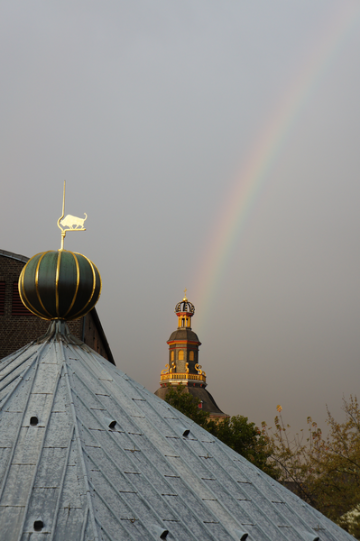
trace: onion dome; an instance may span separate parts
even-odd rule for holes
[[[186,292],[187,291],[185,288],[185,294],[183,300],[176,304],[175,311],[176,314],[183,313],[189,313],[193,315],[195,313],[195,309],[194,305],[190,302],[188,300],[186,296]]]
[[[46,251],[33,256],[24,267],[19,278],[19,291],[22,302],[32,313],[43,319],[50,320],[73,320],[81,318],[93,308],[100,297],[101,289],[101,279],[98,269],[88,258],[83,255],[60,249],[56,251]]]
[[[184,328],[191,329],[191,319],[195,312],[195,308],[193,304],[188,301],[186,294],[187,289],[185,289],[185,294],[183,299],[177,304],[175,308],[175,312],[178,317],[178,328]]]

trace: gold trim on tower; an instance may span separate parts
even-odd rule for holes
[[[56,269],[55,287],[56,305],[56,314],[59,318],[59,295],[58,288],[60,272],[61,254],[63,252],[59,251],[58,252],[57,264]]]
[[[161,381],[176,380],[184,380],[201,381],[205,383],[206,383],[206,377],[204,374],[200,375],[185,373],[165,373],[160,376]]]
[[[37,311],[29,301],[25,293],[24,282],[24,273],[26,265],[25,265],[22,270],[19,277],[18,285],[18,289],[20,297],[21,300],[28,310],[38,317],[45,320],[47,319],[39,312]]]
[[[98,274],[100,283],[100,287],[98,296],[98,300],[100,298],[102,290],[102,281],[101,276],[97,267],[93,262],[92,264],[93,266],[96,270]]]
[[[87,307],[91,301],[93,297],[96,287],[96,275],[93,264],[86,256],[82,254],[76,253],[76,255],[80,255],[85,258],[88,262],[91,268],[93,275],[93,286],[91,295],[84,307],[80,310],[73,316],[72,315],[72,319],[75,319],[78,314],[83,313],[82,315],[84,315]],[[100,292],[101,290],[101,278],[99,273],[100,285]],[[100,293],[99,291],[99,295],[100,297]]]
[[[76,265],[77,275],[77,279],[75,293],[69,308],[68,309],[64,317],[66,317],[68,313],[69,313],[73,306],[77,297],[80,281],[80,272],[79,263],[75,254],[71,252],[74,258]]]

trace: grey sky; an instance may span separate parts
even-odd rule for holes
[[[80,216],[87,212],[87,233],[68,235],[64,247],[87,254],[97,265],[103,278],[103,292],[97,308],[119,367],[154,392],[167,359],[167,339],[177,323],[173,310],[187,286],[189,299],[197,306],[192,325],[202,342],[201,362],[208,375],[209,389],[224,412],[244,414],[256,422],[273,419],[278,404],[282,404],[286,421],[296,427],[304,426],[308,414],[322,422],[326,403],[338,415],[343,394],[357,393],[360,373],[360,259],[358,241],[360,226],[359,200],[360,140],[360,10],[356,1],[304,0],[212,1],[42,2],[13,2],[0,5],[1,147],[2,211],[0,215],[1,248],[29,256],[61,246],[56,221],[61,213],[62,181],[67,180],[66,212]],[[270,119],[325,37],[337,32],[336,21],[349,11],[355,19],[334,43],[285,139],[245,223],[236,235],[223,272],[210,292],[212,310],[204,314],[199,293],[199,274],[211,245],[211,235],[227,203],[238,172],[256,146]]]

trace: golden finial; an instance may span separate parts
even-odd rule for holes
[[[187,292],[187,288],[185,288],[184,292],[185,294],[183,300],[183,301],[187,302],[185,301],[188,301],[186,294]]]
[[[61,246],[60,250],[64,250],[64,241],[67,231],[85,231],[84,224],[88,214],[84,213],[85,219],[70,215],[67,215],[64,219],[65,205],[65,193],[66,181],[64,181],[63,197],[62,214],[60,218],[58,219],[57,224],[61,232]]]

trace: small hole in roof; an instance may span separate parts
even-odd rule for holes
[[[160,535],[160,539],[164,540],[166,539],[169,532],[168,530],[164,530],[162,534]]]
[[[183,436],[188,436],[190,432],[190,430],[189,429],[185,429],[183,432]]]
[[[38,417],[36,416],[32,416],[30,419],[30,425],[32,426],[36,426],[38,423]]]
[[[41,531],[43,529],[44,525],[44,524],[42,520],[36,520],[33,525],[35,531]]]
[[[108,425],[110,429],[114,429],[116,425],[116,422],[117,421],[113,420],[108,424],[110,425]]]

